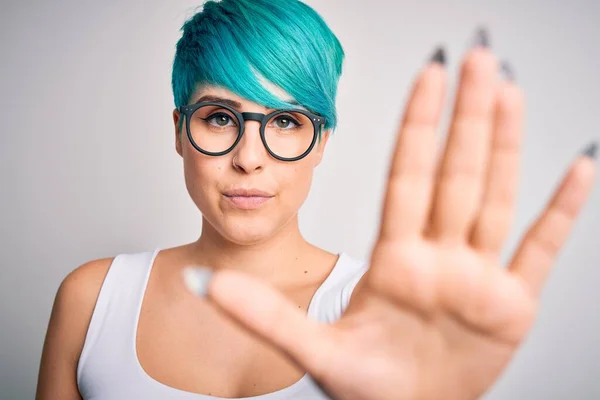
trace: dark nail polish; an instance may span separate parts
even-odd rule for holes
[[[473,47],[477,47],[480,46],[486,48],[490,47],[489,35],[486,29],[482,27],[477,29],[474,39],[473,43]]]
[[[597,146],[598,148],[597,142],[592,142],[583,150],[582,155],[595,159],[597,155]]]
[[[436,49],[436,50],[430,59],[430,62],[434,63],[438,63],[442,65],[446,65],[446,56],[444,48],[441,46]]]
[[[503,61],[501,64],[501,73],[504,78],[509,81],[515,81],[515,75],[514,70],[511,65],[507,61]]]

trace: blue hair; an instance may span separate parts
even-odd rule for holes
[[[344,58],[344,52],[340,42],[324,21],[312,8],[298,0],[224,0],[206,2],[201,10],[186,21],[181,29],[183,33],[177,44],[172,73],[172,86],[176,108],[189,103],[190,97],[198,85],[207,84],[223,87],[244,98],[270,108],[287,108],[295,106],[280,99],[260,83],[260,76],[289,93],[298,104],[327,119],[325,129],[335,128],[337,124],[335,101]]]

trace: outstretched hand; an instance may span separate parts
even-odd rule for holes
[[[264,283],[239,272],[223,271],[215,273],[208,287],[208,297],[249,330],[276,346],[299,364],[335,399],[475,399],[487,391],[505,368],[532,326],[543,284],[592,186],[595,172],[593,145],[583,154],[575,158],[549,203],[526,233],[506,268],[500,264],[500,252],[509,230],[514,213],[524,108],[523,92],[512,80],[502,76],[499,62],[489,48],[481,45],[470,50],[463,61],[458,91],[446,144],[441,157],[437,157],[437,130],[445,99],[447,78],[441,50],[422,70],[416,79],[399,130],[384,201],[380,232],[372,253],[368,270],[354,290],[351,302],[341,318],[333,324],[323,324],[310,319],[279,293]]]

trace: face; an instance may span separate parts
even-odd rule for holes
[[[204,216],[203,230],[210,229],[229,241],[239,244],[253,244],[265,241],[290,224],[296,223],[297,213],[309,193],[314,169],[320,163],[330,131],[323,130],[321,142],[317,141],[311,152],[305,157],[297,161],[288,162],[278,160],[270,155],[260,139],[259,121],[246,121],[243,137],[232,151],[227,154],[219,156],[211,156],[203,154],[196,150],[188,139],[185,121],[179,133],[179,112],[174,110],[173,115],[175,127],[177,153],[183,158],[186,187],[192,199]],[[261,105],[248,101],[221,87],[206,86],[198,89],[192,96],[190,103],[195,103],[200,97],[208,95],[240,102],[239,112],[253,112],[267,114],[273,111]],[[289,100],[289,95],[279,92],[282,98]],[[260,192],[258,196],[251,196],[256,193],[244,191],[255,191]]]

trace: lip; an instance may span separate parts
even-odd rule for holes
[[[257,189],[251,188],[237,188],[235,189],[231,189],[223,191],[223,194],[228,197],[265,197],[267,198],[275,196],[268,192]]]
[[[232,189],[224,191],[223,194],[226,200],[231,204],[237,208],[247,210],[251,210],[259,208],[269,201],[275,195],[258,189],[251,189],[239,188],[237,189]]]

